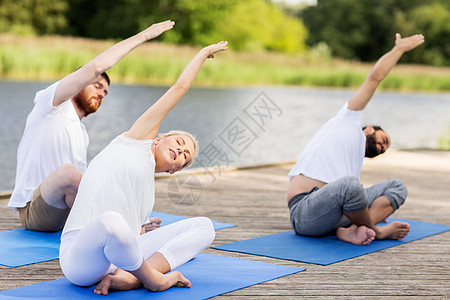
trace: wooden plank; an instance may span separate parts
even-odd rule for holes
[[[322,266],[217,250],[207,249],[207,253],[308,269],[304,272],[281,278],[223,295],[216,298],[255,299],[281,298],[286,299],[310,298],[331,299],[448,299],[450,292],[450,232],[445,233],[327,266]],[[279,165],[215,173],[215,178],[200,172],[194,174],[201,184],[201,196],[194,205],[180,205],[169,199],[169,193],[174,177],[161,177],[156,180],[156,199],[155,210],[175,214],[190,216],[205,215],[216,221],[231,223],[239,226],[218,231],[213,246],[231,242],[291,230],[286,202],[286,193],[288,184],[287,175],[292,165],[281,164]],[[400,178],[407,184],[409,192],[405,205],[395,213],[395,217],[450,225],[450,152],[415,151],[405,153],[398,151],[386,160],[372,161],[364,166],[361,176],[362,183],[366,186],[388,179]],[[0,267],[0,290],[8,289],[63,277],[58,260],[16,268]],[[21,227],[16,212],[6,207],[8,199],[0,199],[0,231]],[[409,159],[404,162],[400,162],[403,154]],[[429,163],[429,170],[424,160],[435,159]]]

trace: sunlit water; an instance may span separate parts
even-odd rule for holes
[[[340,108],[353,94],[355,90],[333,89],[321,89],[290,87],[251,87],[218,89],[192,88],[162,123],[160,133],[176,128],[192,132],[197,138],[202,149],[196,166],[227,167],[296,160],[302,149],[322,124],[336,113]],[[399,93],[378,91],[368,106],[363,117],[363,124],[379,124],[391,135],[392,147],[397,149],[432,148],[438,147],[439,138],[445,135],[450,128],[450,93]],[[168,89],[165,87],[112,85],[109,94],[99,111],[84,120],[90,137],[90,145],[88,151],[89,161],[116,136],[130,128],[136,118],[161,96]],[[26,118],[32,107],[35,93],[51,83],[19,82],[4,82],[0,83],[0,190],[12,189],[14,185],[17,147],[23,132]]]

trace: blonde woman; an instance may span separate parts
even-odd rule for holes
[[[185,132],[177,131],[157,136],[160,124],[164,118],[188,90],[206,59],[214,57],[214,54],[227,49],[227,42],[221,42],[204,48],[190,61],[175,84],[155,103],[139,117],[129,130],[115,138],[109,145],[92,160],[81,181],[75,203],[70,213],[62,234],[60,256],[60,265],[67,279],[76,285],[88,286],[101,281],[95,290],[96,294],[108,294],[109,289],[127,290],[139,287],[142,283],[150,291],[163,291],[173,286],[190,287],[190,281],[178,272],[167,273],[180,265],[185,263],[211,244],[215,236],[213,225],[209,219],[202,217],[188,219],[145,233],[145,223],[151,213],[155,199],[154,172],[167,172],[172,174],[191,164],[198,153],[197,143],[193,136]],[[155,30],[161,33],[172,28],[175,22],[168,21],[150,26],[148,30]]]

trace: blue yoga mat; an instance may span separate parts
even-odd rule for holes
[[[50,233],[31,231],[24,229],[14,229],[12,230],[0,232],[0,265],[11,267],[15,267],[57,259],[59,255],[59,249],[61,232]]]
[[[166,225],[185,219],[190,217],[175,215],[170,214],[154,211],[151,213],[151,217],[158,217],[162,219],[161,227],[162,226]],[[232,227],[235,227],[236,225],[225,223],[217,222],[213,221],[214,228],[215,230],[219,230]]]
[[[206,299],[263,282],[304,271],[306,269],[275,265],[267,263],[258,262],[223,256],[200,253],[197,257],[176,269],[192,282],[192,288],[183,288],[173,287],[166,291],[162,292],[154,293],[142,288],[136,290],[126,291],[112,291],[108,294],[107,299],[124,299],[130,300],[135,299]],[[67,279],[64,278],[52,281],[40,283],[15,289],[0,292],[0,299],[4,298],[16,297],[34,299],[44,298],[47,299],[106,299],[101,296],[94,294],[95,285],[88,287],[79,287],[71,284]]]
[[[294,231],[290,231],[231,243],[213,247],[215,249],[265,256],[275,258],[302,262],[323,265],[327,265],[399,245],[403,244],[437,234],[450,230],[450,226],[446,225],[390,218],[389,222],[396,221],[400,221],[409,223],[411,227],[410,233],[403,240],[376,240],[367,245],[356,245],[339,240],[335,235],[322,237],[309,237],[296,235]]]
[[[23,229],[14,229],[12,230],[0,232],[0,265],[11,267],[15,267],[58,259],[59,255],[59,250],[61,231],[53,233],[50,233],[31,231]],[[189,217],[174,215],[158,212],[152,212],[151,217],[161,217],[163,226]],[[217,222],[213,222],[215,230],[217,230],[237,226],[230,224]]]

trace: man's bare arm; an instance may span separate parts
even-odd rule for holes
[[[53,101],[53,106],[58,106],[63,102],[71,98],[97,79],[98,76],[116,64],[131,51],[139,45],[158,36],[164,32],[171,29],[174,25],[174,22],[170,21],[164,21],[166,22],[156,23],[139,33],[112,46],[82,67],[79,69],[63,78],[58,84]]]
[[[414,35],[403,39],[397,32],[396,37],[395,45],[392,50],[383,55],[376,63],[372,69],[364,83],[350,100],[347,107],[351,110],[363,110],[371,99],[381,81],[385,78],[404,53],[413,49],[420,45],[424,42],[424,36],[420,34]]]

